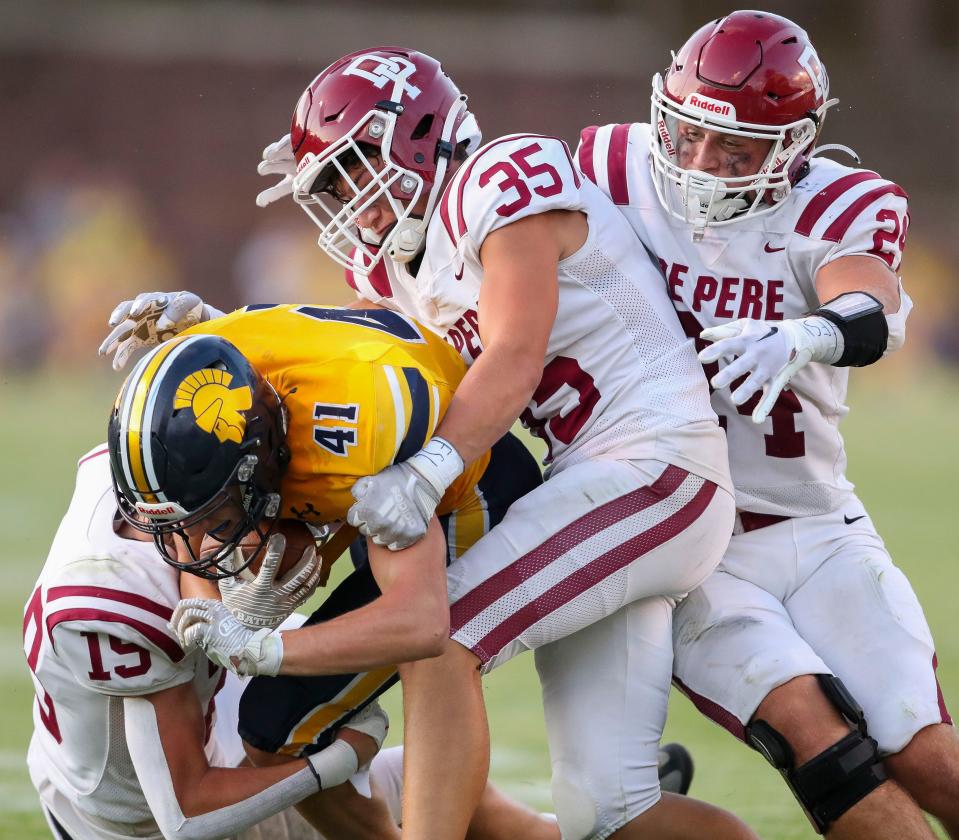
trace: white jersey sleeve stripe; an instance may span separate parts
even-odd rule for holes
[[[607,155],[606,168],[609,187],[609,193],[615,205],[629,205],[629,192],[627,178],[627,154],[631,124],[619,124],[612,128]]]
[[[47,634],[54,646],[53,631],[60,624],[66,622],[107,623],[125,624],[135,630],[165,654],[174,663],[181,661],[184,657],[184,652],[172,638],[157,628],[126,614],[89,607],[75,607],[51,612],[46,618],[46,626]]]
[[[78,468],[86,462],[94,458],[108,453],[108,448],[105,444],[95,448],[85,455],[78,461],[77,466]]]
[[[455,246],[457,243],[457,238],[454,231],[450,214],[450,203],[453,192],[454,184],[459,184],[459,180],[455,175],[446,188],[439,203],[440,217],[444,228],[451,242]]]
[[[466,185],[478,160],[483,157],[492,149],[503,143],[513,142],[524,139],[547,139],[551,140],[556,139],[545,135],[533,134],[518,134],[507,136],[494,141],[479,151],[468,160],[463,175],[459,179],[455,189],[456,197],[456,235],[455,243],[467,233],[467,225],[464,210],[464,194]]]
[[[596,133],[593,148],[593,165],[595,177],[594,182],[605,194],[610,195],[609,173],[607,168],[612,131],[615,126],[607,125],[599,128]]]
[[[58,586],[49,589],[46,599],[48,603],[58,599],[74,597],[95,598],[109,600],[129,605],[153,614],[167,621],[172,617],[172,611],[170,607],[140,595],[122,590],[95,586]]]
[[[832,182],[812,198],[803,211],[796,225],[795,231],[802,236],[810,237],[813,229],[833,203],[842,195],[857,185],[865,181],[881,179],[877,173],[869,171],[858,171]]]
[[[593,154],[594,156],[594,147],[599,126],[589,126],[581,131],[580,144],[577,150],[577,160],[580,170],[591,182],[596,183],[596,175]]]
[[[875,188],[858,197],[833,221],[823,234],[822,238],[829,241],[840,242],[853,222],[866,208],[883,196],[890,194],[903,198],[908,198],[907,194],[897,185],[890,183]]]

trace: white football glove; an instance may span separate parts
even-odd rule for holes
[[[251,630],[237,620],[221,601],[194,598],[180,601],[174,611],[169,624],[184,651],[202,650],[211,661],[241,676],[276,675],[279,671],[283,656],[283,645],[280,633],[266,628]]]
[[[315,546],[305,548],[295,567],[289,570],[279,582],[276,577],[286,548],[286,538],[281,534],[273,534],[268,541],[259,571],[255,577],[247,568],[234,577],[224,578],[217,581],[222,601],[242,624],[252,629],[267,628],[274,629],[311,596],[316,588],[322,569],[322,560],[317,554]]]
[[[713,343],[698,354],[699,360],[706,365],[722,358],[733,359],[710,380],[716,390],[726,387],[742,376],[747,377],[730,395],[734,404],[741,405],[764,387],[765,391],[752,413],[753,422],[758,424],[765,420],[783,389],[795,373],[811,361],[834,362],[842,353],[843,345],[837,326],[822,316],[810,316],[805,318],[770,322],[750,319],[742,319],[703,330],[699,337]]]
[[[132,354],[140,348],[154,346],[197,324],[223,316],[223,312],[205,303],[196,295],[187,291],[174,292],[153,292],[141,293],[135,299],[122,301],[111,314],[107,325],[113,328],[99,348],[99,355],[104,356],[116,352],[111,366],[115,370],[122,369]]]
[[[442,438],[434,437],[425,447],[404,462],[390,466],[373,476],[362,478],[355,482],[351,491],[355,501],[347,513],[347,521],[376,544],[386,546],[393,551],[407,548],[424,537],[436,508],[447,488],[464,470],[463,461],[454,447]]]
[[[296,173],[296,164],[291,142],[291,134],[287,134],[265,147],[262,154],[262,159],[257,168],[257,172],[262,176],[282,176],[281,180],[272,186],[261,191],[256,198],[256,205],[262,208],[293,193],[293,179]]]

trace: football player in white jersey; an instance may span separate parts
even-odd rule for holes
[[[376,708],[340,732],[343,739],[309,757],[271,768],[236,767],[244,755],[238,734],[214,717],[215,697],[227,674],[199,653],[183,652],[167,624],[180,598],[178,571],[162,560],[149,535],[128,527],[118,515],[105,444],[93,449],[79,461],[75,492],[24,614],[24,647],[37,694],[27,766],[54,836],[57,840],[136,837],[220,838],[247,829],[321,789],[339,785],[372,756],[387,733],[385,716]],[[395,759],[387,757],[381,771],[386,792],[397,787]],[[235,720],[240,683],[230,676],[226,718]]]
[[[535,134],[509,135],[479,148],[479,129],[460,92],[434,59],[413,51],[379,48],[348,55],[323,71],[302,95],[290,137],[277,145],[298,163],[285,184],[321,228],[320,246],[348,270],[360,296],[415,317],[456,346],[470,366],[433,438],[407,461],[356,483],[349,520],[378,543],[398,550],[423,538],[441,494],[467,464],[505,432],[519,415],[548,442],[549,481],[514,504],[502,521],[448,569],[452,639],[442,657],[413,663],[403,674],[406,726],[404,837],[462,837],[486,777],[489,750],[479,674],[533,648],[543,687],[554,774],[554,803],[566,837],[690,836],[747,837],[752,833],[731,815],[701,803],[660,794],[656,762],[671,673],[672,605],[715,567],[731,532],[733,508],[724,438],[711,409],[703,375],[653,267],[610,201],[577,174],[564,142]],[[257,672],[262,655],[283,673],[323,666],[325,628],[321,625],[249,647],[223,642],[212,612],[202,643],[222,660],[238,655],[246,671]]]
[[[780,770],[817,829],[834,837],[931,837],[917,805],[941,819],[952,837],[959,837],[959,744],[936,680],[934,641],[907,579],[893,564],[845,473],[846,457],[837,425],[844,414],[848,367],[872,364],[901,345],[911,303],[897,277],[909,219],[905,191],[874,173],[814,156],[830,147],[816,146],[830,100],[827,74],[805,32],[789,20],[762,12],[740,11],[701,27],[653,82],[651,122],[593,127],[584,130],[576,158],[581,171],[611,197],[662,268],[669,294],[689,335],[695,337],[714,392],[711,400],[727,432],[737,504],[736,530],[719,570],[678,608],[674,624],[676,681],[701,710],[760,751]]]
[[[179,600],[179,572],[160,558],[150,535],[126,525],[119,517],[108,464],[106,443],[79,459],[75,493],[24,614],[24,643],[37,694],[27,766],[56,840],[99,840],[103,838],[217,838],[238,833],[240,840],[324,840],[288,805],[316,792],[319,778],[308,772],[302,759],[278,768],[232,770],[245,758],[236,723],[243,682],[196,653],[183,653],[166,623]],[[386,733],[386,719],[376,706],[342,730],[338,747],[310,758],[326,790],[347,778],[350,770],[370,757]],[[506,798],[491,785],[486,788],[469,830],[477,840],[550,835],[548,822]],[[324,823],[329,836],[385,837],[370,800],[332,799],[329,792],[313,813],[326,809]],[[402,791],[402,746],[376,753],[369,779],[390,816],[399,823]],[[299,626],[305,616],[294,614],[282,625],[288,629]],[[674,750],[664,758],[678,760],[682,754]],[[376,743],[357,736],[357,732],[373,735]],[[296,606],[294,597],[286,597],[287,610]],[[673,775],[685,773],[674,762]],[[270,606],[282,607],[276,595]],[[296,568],[283,579],[296,577]]]

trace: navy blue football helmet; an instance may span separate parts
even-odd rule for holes
[[[165,560],[180,569],[210,580],[233,576],[254,561],[263,550],[280,508],[280,484],[290,457],[285,441],[286,425],[282,401],[272,386],[229,341],[217,336],[186,333],[162,344],[143,357],[124,383],[111,414],[108,433],[109,456],[119,510],[126,521],[139,530],[150,533]],[[199,537],[205,534],[216,539],[216,548],[199,550]]]

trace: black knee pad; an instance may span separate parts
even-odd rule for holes
[[[824,694],[855,730],[802,765],[796,768],[792,748],[783,736],[765,721],[756,719],[746,729],[747,742],[761,753],[781,773],[818,833],[823,834],[835,820],[886,780],[886,772],[878,753],[876,741],[867,735],[865,719],[861,708],[839,679],[832,675],[816,675]]]

